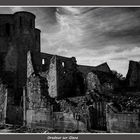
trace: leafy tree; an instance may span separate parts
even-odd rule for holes
[[[112,74],[118,79],[122,81],[125,80],[125,76],[124,78],[122,74],[117,72],[116,70],[112,70]]]

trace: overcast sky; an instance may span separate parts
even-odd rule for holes
[[[41,30],[41,48],[42,52],[54,54],[71,57],[75,56],[78,64],[81,64],[95,66],[100,64],[104,62],[107,62],[112,70],[116,70],[121,73],[125,76],[128,70],[129,60],[133,60],[140,61],[140,8],[125,8],[101,7],[97,8],[93,7],[58,7],[54,8],[48,7],[41,8],[37,7],[7,7],[9,8],[0,7],[0,14],[12,13],[25,10],[34,13],[36,16],[36,27]]]

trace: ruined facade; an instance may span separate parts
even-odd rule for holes
[[[18,12],[14,14],[1,14],[0,17],[0,55],[2,56],[0,62],[1,60],[1,77],[4,83],[8,85],[8,90],[10,93],[11,97],[14,97],[15,103],[19,105],[20,103],[19,101],[22,94],[22,89],[24,85],[25,87],[26,82],[27,72],[27,52],[30,50],[33,55],[36,52],[40,52],[40,30],[36,29],[35,26],[35,17],[36,16],[31,13],[27,12]]]
[[[29,12],[21,11],[22,12],[17,12],[13,14],[1,14],[0,17],[0,73],[0,77],[3,85],[7,85],[8,95],[8,103],[7,112],[10,112],[10,110],[20,110],[12,115],[16,114],[20,115],[15,118],[22,118],[21,121],[23,121],[23,112],[19,114],[23,107],[23,91],[25,88],[26,95],[30,101],[29,106],[32,101],[29,97],[33,97],[34,101],[34,96],[28,96],[32,93],[37,94],[37,92],[40,100],[44,94],[45,99],[48,95],[48,91],[51,98],[59,98],[70,96],[75,96],[83,94],[85,89],[84,84],[84,80],[80,71],[78,71],[76,62],[75,58],[68,58],[59,56],[55,56],[55,65],[53,65],[53,55],[40,52],[40,30],[35,28],[35,15]],[[7,119],[10,123],[14,121],[15,117],[12,116],[13,120]],[[56,93],[54,92],[54,88],[52,84],[56,86]],[[7,118],[10,118],[10,114],[7,113]],[[31,76],[30,78],[31,73],[36,77]],[[30,51],[30,59],[28,54]],[[29,66],[28,63],[32,63]],[[33,82],[28,82],[31,80]],[[55,83],[53,80],[54,77]],[[53,92],[50,91],[53,90]]]
[[[49,75],[45,77],[48,78],[54,70],[56,73],[55,82],[54,82],[57,89],[56,94],[51,96],[58,97],[64,97],[77,96],[84,95],[86,89],[85,85],[85,81],[86,75],[89,72],[93,69],[97,69],[100,71],[104,71],[109,72],[110,70],[107,64],[105,63],[96,67],[77,65],[76,60],[74,57],[69,58],[55,55],[54,66],[52,59],[53,55],[45,53],[40,53],[40,30],[35,28],[35,16],[31,13],[22,11],[10,15],[4,14],[0,15],[0,51],[1,57],[0,61],[2,69],[1,76],[4,82],[9,86],[9,90],[11,93],[11,95],[15,97],[15,101],[18,105],[22,94],[23,87],[26,86],[27,76],[27,52],[30,51],[34,70],[36,74],[39,73],[46,73]],[[49,89],[50,91],[50,86]]]
[[[78,65],[79,72],[80,70],[86,78],[86,75],[93,70],[95,70],[103,72],[110,73],[111,71],[107,63],[102,63],[104,64],[101,64],[95,67],[96,66],[92,66]]]
[[[87,91],[97,86],[97,82],[100,90],[100,84],[103,84],[104,79],[106,83],[106,78],[111,83],[110,73],[111,71],[106,62],[96,67],[89,66],[77,65],[76,58],[71,56],[71,58],[55,55],[40,52],[40,30],[35,28],[35,17],[32,13],[26,12],[18,12],[12,15],[0,15],[0,77],[3,85],[6,85],[8,95],[7,98],[7,107],[6,118],[3,119],[10,123],[14,123],[23,124],[24,121],[30,127],[41,124],[50,127],[54,127],[56,123],[60,128],[63,119],[63,123],[68,122],[66,127],[72,128],[77,125],[77,118],[75,118],[75,113],[78,113],[80,118],[78,120],[81,124],[81,128],[84,130],[90,127],[90,122],[93,116],[92,112],[95,112],[94,107],[90,107],[93,103],[92,95],[85,95]],[[95,104],[95,109],[100,110],[96,112],[97,116],[96,118],[100,117],[103,123],[102,123],[104,128],[104,120],[99,112],[101,112],[102,108],[101,103],[97,103],[99,104]],[[54,122],[52,121],[53,117],[56,118]],[[90,111],[90,115],[88,115],[88,111]],[[86,99],[87,96],[91,99]],[[104,77],[102,80],[102,74]],[[68,103],[68,109],[66,106]],[[68,125],[74,125],[71,127]],[[71,122],[73,120],[73,124]],[[96,121],[91,125],[93,125]]]
[[[139,91],[140,89],[140,63],[135,61],[130,61],[129,63],[129,67],[128,72],[126,78],[126,85],[128,89],[128,90],[135,91]]]

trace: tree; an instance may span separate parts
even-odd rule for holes
[[[125,80],[125,76],[124,78],[122,74],[117,72],[116,70],[112,70],[112,74],[118,79],[122,81],[123,80]]]

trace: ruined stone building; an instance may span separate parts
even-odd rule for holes
[[[129,61],[129,65],[128,72],[126,76],[126,87],[127,85],[128,90],[135,91],[140,91],[140,62],[134,61],[130,60],[132,61]]]
[[[42,53],[40,51],[40,30],[35,28],[35,15],[31,13],[23,11],[24,12],[17,12],[13,14],[1,14],[0,17],[0,72],[1,70],[0,75],[2,83],[6,85],[8,90],[8,111],[6,112],[9,112],[10,106],[18,106],[22,104],[23,88],[27,89],[27,68],[28,70],[27,63],[27,55],[28,51],[30,51],[34,72],[36,74],[48,72],[50,65],[53,55]],[[50,97],[54,97],[75,96],[77,92],[77,94],[84,94],[84,86],[82,82],[84,82],[82,78],[81,77],[81,73],[77,70],[76,66],[76,62],[75,58],[69,58],[57,56],[55,56],[56,65],[53,67],[57,67],[51,70],[56,70],[57,81],[52,83],[57,85],[56,93],[52,93],[56,95],[52,95],[50,92]],[[12,114],[17,114],[13,111],[14,113]],[[51,76],[51,71],[50,73]],[[46,88],[45,86],[44,89]],[[79,89],[80,86],[80,91]]]
[[[57,107],[57,102],[55,102],[55,99],[73,98],[78,97],[78,105],[84,97],[88,87],[87,82],[87,77],[90,72],[94,73],[98,76],[100,81],[102,82],[102,78],[100,75],[100,73],[106,77],[110,77],[111,70],[106,62],[96,67],[80,65],[77,65],[76,58],[74,57],[69,58],[61,56],[44,53],[41,52],[40,39],[40,30],[35,27],[35,15],[28,12],[22,11],[11,14],[1,14],[0,17],[0,82],[2,88],[0,90],[5,91],[0,93],[2,97],[7,93],[7,103],[5,113],[6,111],[6,117],[3,112],[4,108],[0,110],[1,115],[1,119],[5,118],[8,123],[17,123],[22,124],[24,120],[29,124],[34,124],[31,122],[38,122],[40,123],[45,121],[46,126],[46,115],[49,123],[47,124],[49,127],[51,120],[51,115],[52,107],[49,103],[56,104],[56,106],[53,106],[53,111],[58,110],[60,111],[64,109]],[[4,107],[5,102],[1,101]],[[85,104],[83,102],[83,107]],[[24,101],[26,104],[25,106]],[[75,100],[76,99],[70,99]]]
[[[1,76],[3,80],[8,86],[9,92],[10,90],[10,95],[15,97],[15,100],[18,105],[19,98],[18,98],[22,93],[22,89],[26,82],[27,60],[27,52],[30,50],[32,54],[39,52],[40,52],[40,30],[35,28],[35,17],[36,16],[31,13],[25,12],[17,12],[17,13],[9,15],[10,14],[1,14],[0,17],[0,46],[1,66]]]

